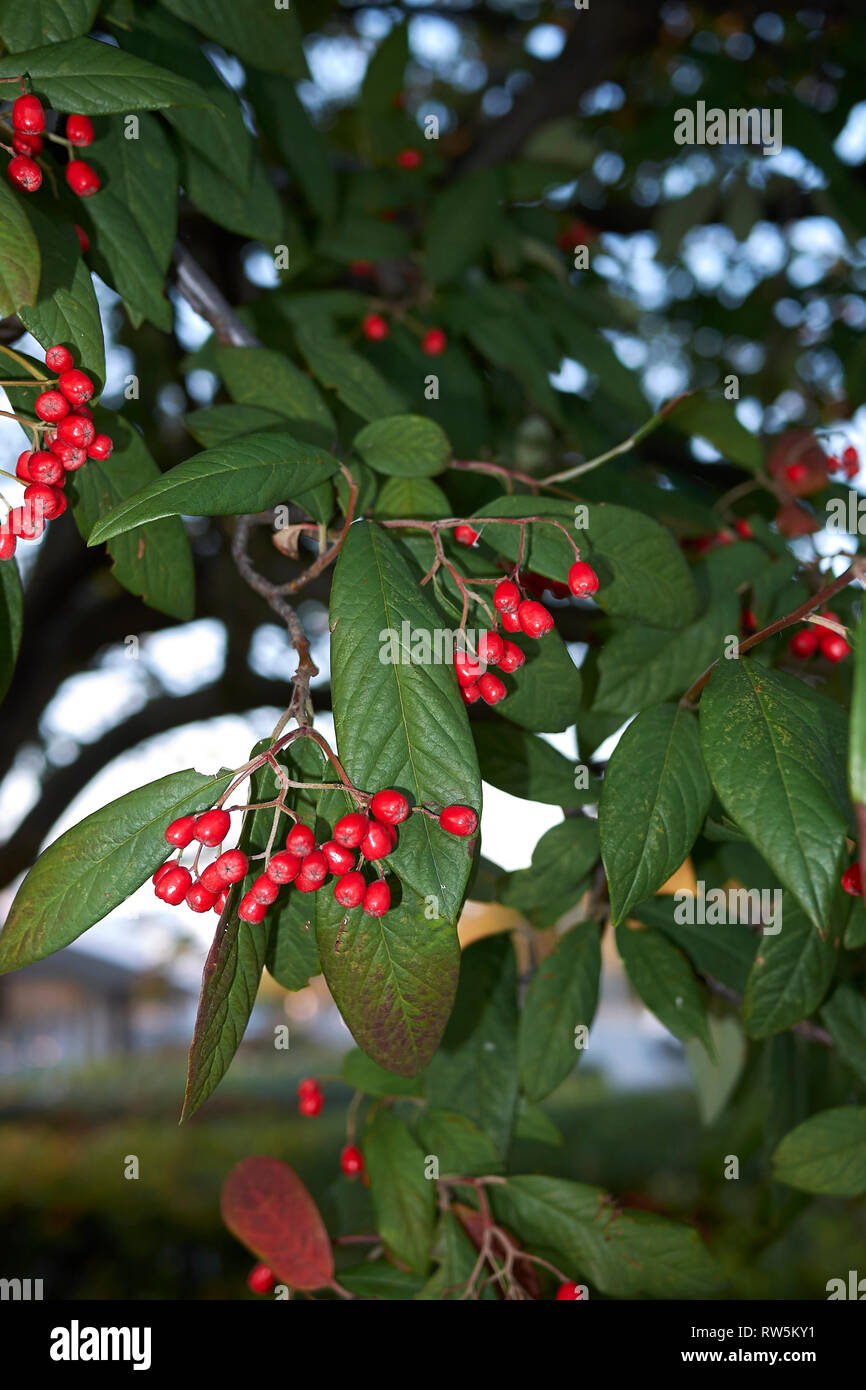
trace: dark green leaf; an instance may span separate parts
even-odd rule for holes
[[[577,788],[578,772],[576,760],[571,761],[541,738],[499,720],[474,724],[473,732],[482,778],[501,790],[518,797],[571,809],[598,800],[599,782],[590,778],[588,788]]]
[[[617,632],[605,643],[598,660],[599,681],[593,705],[593,710],[626,715],[684,693],[720,653],[725,638],[738,633],[739,613],[736,597],[731,596],[712,607],[694,623],[679,631],[664,632],[635,623]]]
[[[32,308],[21,308],[19,318],[44,349],[59,342],[73,351],[77,364],[100,384],[106,375],[102,325],[91,276],[83,260],[77,236],[72,226],[58,222],[35,208],[30,208],[30,217],[40,245],[42,268],[38,298]]]
[[[509,637],[526,655],[525,663],[508,683],[511,692],[499,705],[500,712],[512,722],[535,732],[556,732],[569,728],[575,723],[582,690],[581,676],[558,632],[552,630],[540,641],[515,633]]]
[[[56,43],[0,58],[0,78],[17,77],[24,71],[29,73],[34,91],[56,111],[90,114],[116,114],[176,106],[203,106],[209,99],[194,83],[163,68],[144,61],[111,44],[83,37]]]
[[[866,1192],[866,1107],[850,1106],[826,1110],[812,1116],[786,1135],[774,1153],[774,1175],[777,1180],[800,1190],[830,1196],[852,1197]]]
[[[364,1154],[376,1216],[376,1227],[387,1253],[416,1273],[424,1275],[429,1265],[436,1211],[435,1183],[425,1175],[425,1158],[424,1153],[403,1122],[388,1109],[380,1108],[374,1113],[364,1130]]]
[[[850,985],[839,985],[821,1010],[821,1020],[830,1032],[839,1054],[843,1061],[856,1072],[861,1081],[866,1082],[866,998]]]
[[[99,0],[29,0],[26,5],[10,4],[4,5],[0,14],[0,36],[10,53],[21,52],[44,43],[56,44],[88,34],[99,6]]]
[[[747,983],[743,1005],[743,1019],[748,1036],[760,1038],[780,1032],[808,1017],[820,1005],[832,978],[836,961],[836,941],[831,931],[818,931],[795,903],[789,900],[775,925],[782,928],[776,935],[765,934],[761,942]]]
[[[589,922],[574,926],[559,942],[554,952],[540,963],[528,989],[521,1012],[518,1039],[518,1066],[521,1089],[529,1101],[539,1101],[549,1094],[569,1075],[582,1055],[583,1048],[577,1047],[576,1030],[578,1026],[589,1028],[593,1020],[597,1003],[601,965],[600,934],[597,923]]]
[[[22,591],[17,565],[12,558],[0,563],[0,701],[4,698],[11,682],[20,646],[22,627]]]
[[[482,1175],[499,1173],[502,1169],[500,1157],[489,1135],[465,1116],[457,1112],[432,1108],[422,1113],[418,1123],[418,1136],[428,1155],[437,1157],[440,1175]]]
[[[265,409],[287,418],[317,425],[329,435],[334,435],[334,421],[318,390],[308,375],[282,354],[263,348],[241,347],[218,347],[214,355],[217,368],[233,401],[243,406]]]
[[[666,894],[648,900],[634,908],[632,915],[648,926],[658,929],[685,952],[698,972],[712,976],[740,994],[744,991],[759,939],[741,920],[725,924],[700,922],[688,923],[685,913],[687,908],[698,909],[702,900],[695,903],[684,898],[678,903],[676,896]]]
[[[12,315],[21,307],[36,304],[40,280],[40,252],[38,243],[27,217],[17,196],[5,182],[0,187],[0,319]]]
[[[669,424],[686,434],[707,439],[724,457],[742,465],[753,472],[760,469],[763,463],[763,453],[759,439],[742,425],[736,417],[734,402],[709,398],[702,394],[697,394],[681,400],[668,415]]]
[[[281,158],[297,179],[309,204],[325,222],[330,222],[336,213],[338,190],[329,147],[321,132],[312,123],[304,107],[291,85],[270,74],[251,72],[247,74],[247,89],[256,109],[257,120],[265,135],[275,146]]]
[[[385,518],[405,517],[427,519],[441,518],[449,512],[450,505],[445,493],[431,479],[423,477],[392,477],[385,480],[375,499],[374,516]],[[359,467],[364,470],[363,476],[373,480],[373,491],[376,485],[375,475],[353,459],[350,466],[354,475]],[[356,510],[364,511],[363,505],[359,505]],[[359,495],[359,503],[363,504],[363,498]]]
[[[421,1080],[398,1075],[380,1066],[359,1049],[353,1049],[344,1056],[341,1068],[341,1075],[348,1085],[366,1094],[379,1097],[390,1096],[420,1096],[423,1088]]]
[[[196,0],[162,0],[166,8],[179,18],[190,22],[208,37],[253,66],[294,79],[302,79],[308,76],[302,43],[302,34],[294,7],[260,3],[256,0],[210,0],[205,7]]]
[[[682,952],[660,933],[651,929],[632,929],[621,924],[616,930],[616,942],[630,982],[644,1003],[674,1035],[684,1042],[693,1037],[702,1041],[709,1053],[712,1049],[703,1000],[692,970]]]
[[[586,889],[586,880],[599,856],[598,830],[596,821],[582,816],[568,818],[545,833],[538,842],[533,852],[531,868],[517,871],[509,875],[500,892],[500,901],[530,916],[536,926],[550,926],[575,905]]]
[[[449,442],[443,430],[431,420],[415,415],[403,415],[374,420],[358,433],[353,441],[354,447],[369,466],[380,473],[401,477],[424,477],[438,474],[446,468],[451,452]]]
[[[403,402],[389,384],[367,360],[347,346],[335,333],[320,322],[315,324],[299,324],[296,331],[298,345],[315,377],[326,387],[335,391],[339,399],[352,411],[369,421],[401,413],[404,408]]]
[[[252,405],[217,405],[192,412],[184,417],[184,424],[195,440],[205,448],[212,448],[243,435],[274,429],[284,429],[285,416],[274,410]]]

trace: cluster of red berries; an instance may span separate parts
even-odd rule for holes
[[[831,456],[827,457],[827,467],[830,472],[843,472],[851,480],[858,475],[860,468],[860,463],[858,451],[854,446],[849,445],[844,450],[841,457]],[[801,479],[803,474],[798,475]]]
[[[850,645],[840,633],[816,624],[808,624],[793,635],[788,643],[788,650],[791,655],[799,659],[806,660],[813,656],[819,650],[824,657],[833,663],[843,660],[851,651]],[[827,611],[821,616],[838,623],[840,620],[836,614]]]
[[[110,436],[96,432],[88,402],[94,393],[93,381],[75,366],[71,352],[61,344],[48,348],[45,365],[58,374],[56,386],[49,384],[36,398],[33,411],[45,425],[32,428],[44,428],[43,447],[22,452],[17,461],[16,475],[25,485],[23,505],[11,509],[0,527],[0,560],[9,559],[14,553],[18,539],[33,540],[41,536],[47,522],[61,516],[68,503],[64,493],[67,473],[80,469],[89,459],[106,460],[114,449]]]
[[[371,797],[370,812],[350,812],[335,823],[332,837],[318,847],[313,829],[297,821],[286,838],[286,848],[270,856],[262,873],[243,896],[237,910],[240,920],[260,924],[285,884],[303,893],[320,891],[331,874],[337,878],[332,895],[346,910],[360,906],[366,915],[379,918],[390,910],[392,892],[384,878],[378,877],[368,883],[358,865],[386,858],[398,844],[396,827],[410,815],[409,801],[398,791],[385,788]],[[153,875],[156,897],[174,906],[184,901],[194,912],[223,911],[231,886],[245,877],[249,870],[249,860],[242,850],[232,849],[220,854],[197,878],[177,860],[166,861]],[[218,807],[197,816],[187,815],[172,822],[165,831],[166,841],[181,852],[195,840],[201,846],[218,847],[230,832],[230,813]],[[470,807],[451,805],[439,814],[439,824],[449,833],[462,836],[473,834],[477,825],[477,815]],[[357,863],[355,851],[361,852]]]
[[[13,129],[12,146],[13,155],[7,170],[11,182],[24,192],[33,193],[41,186],[43,175],[37,160],[42,151],[42,137],[45,130],[45,114],[41,101],[34,94],[23,94],[13,104],[11,116]],[[73,148],[85,148],[92,143],[94,136],[92,123],[88,115],[72,114],[67,117],[65,142],[59,137],[52,137],[69,146],[70,158],[65,170],[67,183],[73,192],[82,197],[89,197],[100,189],[100,180],[94,169],[85,160],[71,157]]]
[[[390,324],[380,313],[369,313],[362,321],[362,331],[366,339],[371,342],[384,341],[390,334]],[[440,356],[446,351],[448,343],[447,336],[444,330],[437,326],[424,332],[421,338],[421,349],[424,354],[430,356]],[[368,262],[353,262],[351,268],[355,274],[361,275],[369,273]]]

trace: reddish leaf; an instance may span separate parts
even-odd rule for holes
[[[271,1268],[279,1280],[296,1289],[309,1290],[322,1287],[333,1281],[334,1267],[330,1241],[316,1205],[300,1179],[286,1163],[266,1157],[251,1157],[238,1163],[228,1176],[222,1188],[221,1213],[226,1226],[250,1251]]]

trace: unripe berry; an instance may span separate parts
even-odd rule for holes
[[[364,1159],[359,1149],[353,1145],[348,1145],[341,1151],[340,1162],[341,1171],[348,1176],[355,1176],[364,1170]]]
[[[74,364],[73,354],[64,345],[53,345],[47,349],[45,358],[46,366],[58,373],[64,372],[72,368]]]
[[[34,411],[39,418],[45,421],[53,423],[61,420],[69,413],[69,403],[63,394],[57,390],[49,390],[38,395],[34,403]]]
[[[845,892],[853,896],[862,896],[862,883],[861,872],[859,862],[855,861],[845,871],[842,876],[841,885]]]
[[[332,839],[322,844],[321,851],[327,863],[329,871],[334,874],[345,874],[354,867],[355,857],[354,852]]]
[[[593,569],[587,562],[577,561],[571,565],[568,574],[568,587],[572,594],[579,597],[592,595],[598,590],[599,584],[598,577]]]
[[[511,641],[506,640],[503,645],[503,652],[498,664],[501,671],[507,674],[512,673],[525,663],[525,655],[521,648]]]
[[[460,524],[455,528],[454,535],[456,541],[465,546],[473,546],[479,537],[479,533],[467,524]]]
[[[370,341],[380,341],[385,339],[389,336],[390,328],[386,320],[380,314],[367,314],[362,321],[362,330],[365,337]]]
[[[534,638],[541,638],[554,627],[554,619],[550,612],[541,604],[532,600],[524,600],[520,605],[518,611],[518,617],[522,631],[528,636]]]
[[[272,1271],[264,1264],[260,1264],[254,1266],[247,1278],[247,1284],[251,1291],[258,1294],[266,1294],[271,1292],[275,1286],[276,1280]]]
[[[212,909],[216,900],[217,895],[206,888],[200,880],[192,884],[186,895],[186,903],[195,913],[203,913]]]
[[[241,880],[249,870],[249,863],[246,853],[236,848],[222,853],[214,862],[213,866],[224,884],[232,884]]]
[[[489,705],[497,704],[507,696],[507,689],[501,678],[489,672],[479,677],[478,686],[482,699]]]
[[[389,910],[391,902],[391,896],[388,884],[383,880],[377,879],[367,887],[362,904],[362,910],[366,915],[376,918],[384,916]]]
[[[66,506],[66,500],[61,493],[45,483],[37,482],[27,485],[24,495],[25,502],[41,510],[42,514],[46,521],[54,519],[64,511]]]
[[[516,584],[509,580],[504,579],[499,582],[494,589],[493,600],[494,607],[501,613],[516,613],[521,602],[520,592]]]
[[[801,659],[808,659],[817,651],[819,644],[819,636],[813,625],[800,630],[792,636],[788,643],[788,650],[792,656]]]
[[[559,1286],[555,1297],[555,1301],[569,1300],[570,1301],[578,1301],[582,1299],[582,1294],[578,1285],[572,1282],[566,1282]]]
[[[286,849],[294,856],[301,858],[311,852],[315,847],[315,834],[311,828],[301,823],[296,823],[288,834],[286,840]]]
[[[479,660],[491,665],[498,665],[502,657],[505,645],[502,638],[497,632],[490,630],[482,633],[479,639],[477,648]]]
[[[478,702],[481,698],[481,694],[477,682],[465,686],[461,685],[459,689],[462,700],[468,706]]]
[[[85,417],[75,414],[70,414],[60,421],[57,430],[58,439],[72,446],[87,448],[94,440],[96,433],[93,423]]]
[[[267,906],[275,901],[279,892],[279,885],[264,873],[253,882],[248,894],[253,900]]]
[[[177,905],[184,900],[192,882],[191,875],[188,870],[178,865],[168,870],[168,872],[161,876],[155,887],[156,896],[171,905]]]
[[[475,833],[477,826],[477,813],[469,807],[459,804],[453,804],[443,809],[439,817],[440,826],[449,833],[458,836],[469,836]]]
[[[18,96],[13,105],[12,112],[12,124],[15,131],[34,134],[45,130],[45,115],[41,102],[37,96],[30,94]]]
[[[422,351],[427,355],[436,356],[441,355],[447,350],[447,334],[440,328],[432,328],[425,333],[421,342]]]
[[[42,172],[39,166],[33,159],[26,155],[16,155],[10,160],[7,170],[10,181],[24,192],[32,193],[38,190],[42,182]]]
[[[834,664],[844,659],[851,652],[851,647],[842,635],[828,630],[819,639],[821,654]]]
[[[113,451],[114,445],[112,439],[105,434],[101,433],[95,435],[94,439],[87,449],[87,457],[91,459],[100,460],[104,460],[108,458]]]
[[[216,861],[206,867],[200,874],[200,880],[207,890],[218,895],[227,887],[226,883],[216,866]]]
[[[406,148],[397,155],[396,163],[401,169],[408,170],[415,170],[421,166],[423,158],[421,152],[414,148]]]
[[[36,450],[29,458],[28,470],[32,481],[52,485],[59,483],[64,476],[64,469],[61,460],[51,452]]]
[[[266,905],[254,899],[250,893],[246,893],[242,898],[238,908],[238,919],[253,924],[258,924],[262,922],[266,914]]]
[[[75,147],[86,147],[92,143],[94,136],[93,126],[89,117],[81,114],[71,114],[67,117],[66,126],[66,137]]]
[[[86,374],[78,369],[71,369],[60,374],[58,382],[59,389],[67,400],[72,404],[77,406],[85,403],[91,399],[94,390],[92,381]]]
[[[397,825],[406,820],[410,811],[409,803],[406,797],[394,789],[382,789],[374,795],[370,807],[371,813],[375,819],[389,825]]]
[[[294,882],[301,870],[301,860],[299,856],[289,851],[281,851],[274,855],[268,863],[265,870],[266,876],[279,885]]]
[[[216,808],[197,817],[194,826],[194,836],[201,844],[211,847],[218,845],[224,840],[230,829],[231,821],[229,813],[224,810]]]
[[[66,167],[66,180],[72,191],[81,197],[88,197],[98,192],[101,185],[100,179],[95,170],[86,161],[77,159],[69,162]]]
[[[353,812],[341,817],[334,826],[333,837],[338,843],[348,848],[354,849],[359,847],[367,832],[369,820],[365,814],[358,812]]]
[[[298,1111],[302,1116],[311,1117],[317,1116],[322,1110],[324,1101],[324,1097],[321,1091],[317,1088],[316,1092],[310,1092],[301,1096],[299,1100]]]
[[[340,877],[334,887],[334,898],[342,907],[353,908],[361,904],[364,898],[367,886],[364,877],[359,871],[355,870]]]
[[[320,884],[327,878],[329,872],[327,860],[321,850],[315,849],[303,858],[301,869],[301,876],[311,883]]]
[[[360,846],[361,852],[367,860],[373,861],[382,858],[391,852],[392,846],[391,838],[386,827],[376,820],[370,822],[367,832]]]

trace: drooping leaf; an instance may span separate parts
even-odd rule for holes
[[[828,988],[835,968],[837,943],[833,933],[826,929],[818,931],[795,902],[789,898],[776,925],[781,928],[776,935],[764,934],[748,979],[743,1004],[743,1020],[749,1037],[766,1037],[784,1030],[806,1018],[818,1008]]]
[[[866,1193],[866,1107],[849,1106],[822,1111],[810,1117],[786,1135],[774,1153],[774,1175],[776,1179],[802,1191],[830,1196],[851,1197]]]
[[[0,15],[0,37],[10,53],[21,52],[44,43],[57,44],[88,34],[99,6],[98,0],[31,0],[27,5],[8,4],[3,6]]]
[[[253,66],[294,79],[303,79],[309,75],[304,57],[300,25],[294,8],[287,6],[262,5],[255,0],[212,0],[204,8],[194,0],[164,0],[166,8],[179,18],[192,23],[205,35]]]
[[[35,305],[39,288],[41,263],[39,245],[19,199],[5,181],[0,188],[0,317],[4,318],[15,313],[20,307]]]
[[[843,984],[838,986],[823,1006],[820,1014],[821,1020],[829,1031],[841,1058],[857,1074],[861,1081],[866,1082],[866,997],[848,984]]]
[[[244,1158],[231,1170],[222,1187],[220,1206],[223,1221],[235,1237],[274,1272],[278,1281],[299,1290],[313,1290],[332,1283],[334,1272],[333,1257],[327,1231],[312,1197],[293,1169],[279,1160],[266,1157]]]
[[[629,981],[643,1002],[675,1036],[684,1041],[694,1037],[699,1039],[710,1053],[712,1048],[705,1009],[698,984],[684,954],[660,933],[652,929],[632,929],[620,924],[616,929],[616,941]]]
[[[598,660],[599,681],[593,704],[593,710],[628,715],[681,694],[694,682],[720,653],[726,637],[737,634],[739,615],[736,597],[732,595],[715,605],[688,627],[680,631],[661,632],[640,624],[633,624],[614,633],[604,645]]]
[[[425,1173],[425,1154],[403,1121],[387,1109],[378,1108],[365,1127],[363,1143],[366,1167],[370,1177],[370,1190],[376,1214],[376,1227],[388,1253],[415,1273],[424,1274],[428,1270],[436,1213],[435,1184]]]
[[[204,106],[209,98],[194,83],[161,67],[142,60],[111,44],[81,36],[62,43],[55,43],[0,58],[0,78],[17,77],[24,71],[30,75],[33,89],[53,110],[95,115],[159,109],[171,106]]]
[[[44,349],[59,342],[71,349],[79,366],[96,380],[98,387],[105,379],[105,360],[102,325],[91,276],[82,258],[77,236],[72,226],[58,222],[32,207],[28,212],[40,246],[42,269],[37,300],[32,307],[21,307],[18,316]]]
[[[570,1074],[584,1051],[577,1045],[576,1028],[589,1028],[595,1015],[601,966],[600,935],[597,923],[587,922],[573,927],[559,942],[554,952],[540,963],[528,988],[521,1013],[518,1037],[518,1068],[521,1090],[530,1101],[539,1101],[551,1092]]]
[[[509,875],[500,891],[501,903],[515,908],[529,916],[536,926],[551,926],[576,904],[588,885],[588,877],[599,857],[598,828],[595,821],[583,816],[574,816],[553,827],[542,836],[533,851],[531,868],[517,871]]]
[[[634,906],[632,914],[645,925],[657,929],[683,950],[699,973],[709,975],[742,995],[760,940],[743,920],[731,921],[724,925],[695,921],[689,924],[684,909],[690,905],[694,911],[696,904],[683,899],[679,904],[674,895],[661,895]]]
[[[473,732],[482,778],[501,790],[517,797],[572,809],[598,800],[599,786],[597,779],[588,778],[586,788],[578,785],[582,780],[577,762],[570,760],[538,736],[498,720],[474,724]]]

